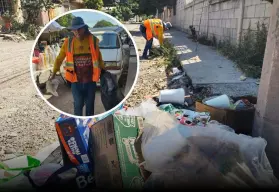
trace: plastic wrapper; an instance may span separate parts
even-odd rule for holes
[[[34,169],[39,166],[40,166],[40,161],[30,156],[22,156],[15,158],[4,162],[4,163],[0,162],[0,191],[19,191],[19,189],[24,190],[30,191],[33,188],[27,177],[23,174],[27,171]]]
[[[235,132],[235,130],[230,127],[226,125],[222,124],[215,120],[211,120],[207,125],[207,127],[213,127],[226,130],[232,132],[236,133]]]
[[[160,47],[160,44],[158,39],[157,38],[153,38],[153,42],[152,47],[155,48]]]
[[[58,96],[57,89],[59,85],[59,83],[60,83],[58,79],[52,79],[54,80],[50,80],[46,82],[46,89],[47,93],[50,93],[55,96]]]
[[[124,98],[124,97],[121,93],[118,87],[118,85],[116,81],[116,77],[113,76],[110,72],[106,71],[102,71],[100,79],[101,89],[101,99],[105,109],[107,111],[113,108],[119,104]]]
[[[150,99],[147,100],[142,102],[139,106],[132,108],[128,108],[127,110],[123,109],[117,112],[120,113],[118,114],[125,115],[136,116],[140,116],[144,118],[148,118],[148,114],[152,112],[159,112],[161,111],[157,108],[156,103],[154,100]]]
[[[214,126],[204,127],[195,126],[190,127],[179,124],[174,124],[173,128],[158,127],[153,124],[149,128],[157,131],[144,131],[142,137],[142,153],[145,161],[144,164],[145,169],[153,173],[145,185],[153,190],[154,185],[156,189],[163,188],[198,186],[227,187],[273,187],[278,186],[278,181],[273,174],[273,171],[267,158],[265,152],[266,141],[261,138],[254,138],[244,135],[239,135],[225,129],[220,129],[219,125]],[[159,135],[155,133],[161,132],[156,129],[162,129],[162,133]],[[161,123],[163,126],[164,122],[162,117]],[[153,138],[151,139],[143,139],[145,138]]]

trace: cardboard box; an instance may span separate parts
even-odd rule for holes
[[[131,189],[138,190],[142,189],[144,182],[139,170],[138,163],[138,159],[135,151],[134,144],[139,132],[139,130],[143,128],[143,117],[115,115],[111,115],[93,125],[90,129],[92,139],[90,139],[92,147],[89,147],[92,149],[93,161],[95,162],[94,166],[96,187],[102,189]]]
[[[217,108],[204,104],[200,102],[196,102],[196,111],[199,112],[209,112],[210,114],[210,118],[211,120],[215,120],[230,127],[234,129],[236,133],[249,135],[252,133],[254,118],[255,108],[250,108],[242,110],[221,109]],[[237,98],[233,98],[236,100],[243,98],[248,99],[252,104],[256,104],[256,98],[252,97],[241,97]]]
[[[63,161],[65,158],[64,165],[72,165],[76,166],[81,173],[88,173],[93,171],[92,162],[88,153],[89,152],[88,147],[89,134],[90,132],[88,125],[87,127],[87,122],[84,121],[80,119],[77,119],[61,115],[57,120],[55,124],[57,133],[58,135],[61,146],[64,150],[64,154],[62,149],[62,151],[63,157],[64,155]],[[64,156],[66,155],[67,157]]]

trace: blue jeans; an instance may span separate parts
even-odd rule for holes
[[[146,35],[146,28],[142,25],[141,24],[139,29],[142,34],[142,36],[146,39],[146,43],[143,53],[142,57],[145,58],[147,58],[148,50],[150,53],[150,51],[152,47],[153,42],[153,38],[151,38],[148,42]]]
[[[146,40],[146,44],[144,49],[142,57],[145,58],[147,58],[147,56],[148,50],[150,55],[150,51],[152,47],[153,42],[153,38],[149,39],[151,40]]]
[[[72,83],[71,85],[72,93],[74,101],[74,115],[81,116],[82,116],[83,109],[84,103],[86,107],[86,116],[93,116],[94,114],[95,95],[96,91],[96,82],[82,83],[76,82],[78,83]]]

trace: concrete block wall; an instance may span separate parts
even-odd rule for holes
[[[245,0],[244,12],[243,17],[243,23],[242,28],[243,30],[247,30],[250,24],[252,30],[253,30],[257,29],[257,24],[258,22],[266,24],[268,29],[268,27],[271,13],[271,8],[272,4],[266,1],[256,0]]]
[[[266,1],[258,0],[177,0],[176,11],[176,15],[171,15],[168,19],[174,26],[183,31],[190,33],[189,26],[193,25],[198,32],[199,30],[199,34],[208,35],[208,37],[215,36],[218,41],[228,39],[235,42],[239,39],[240,35],[244,33],[248,28],[250,22],[251,24],[251,29],[256,31],[258,20],[261,24],[263,22],[268,25],[271,11],[272,4]]]

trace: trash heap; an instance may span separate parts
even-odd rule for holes
[[[23,189],[34,190],[38,189],[49,190],[70,190],[91,191],[95,189],[105,190],[120,189],[127,189],[140,191],[144,190],[185,189],[193,187],[198,188],[210,187],[215,188],[243,188],[278,187],[279,182],[274,175],[272,168],[265,153],[266,142],[262,137],[254,138],[248,135],[235,133],[237,129],[217,121],[210,109],[240,111],[244,104],[247,111],[253,105],[244,99],[240,101],[226,103],[227,99],[224,95],[206,99],[198,104],[204,106],[205,112],[189,110],[181,98],[175,98],[170,96],[174,91],[176,96],[180,95],[185,99],[182,90],[165,90],[156,98],[151,98],[144,101],[136,108],[120,108],[112,114],[92,119],[76,119],[62,115],[57,119],[55,125],[59,139],[63,159],[63,163],[59,164],[50,163],[44,164],[35,158],[27,156],[23,164],[18,167],[13,167],[11,163],[4,162],[1,167],[0,189]],[[167,104],[167,99],[173,100]]]
[[[135,149],[139,157],[138,161],[145,180],[144,188],[148,190],[158,190],[195,187],[232,188],[278,187],[278,181],[275,176],[265,153],[266,141],[262,138],[254,138],[250,136],[242,134],[236,134],[234,129],[215,120],[210,120],[210,114],[205,112],[201,113],[183,109],[174,108],[172,104],[158,105],[153,99],[149,99],[136,108],[121,109],[118,114],[130,116],[140,116],[144,118],[144,129],[140,132],[135,144]],[[182,114],[187,116],[189,123],[180,122]]]

